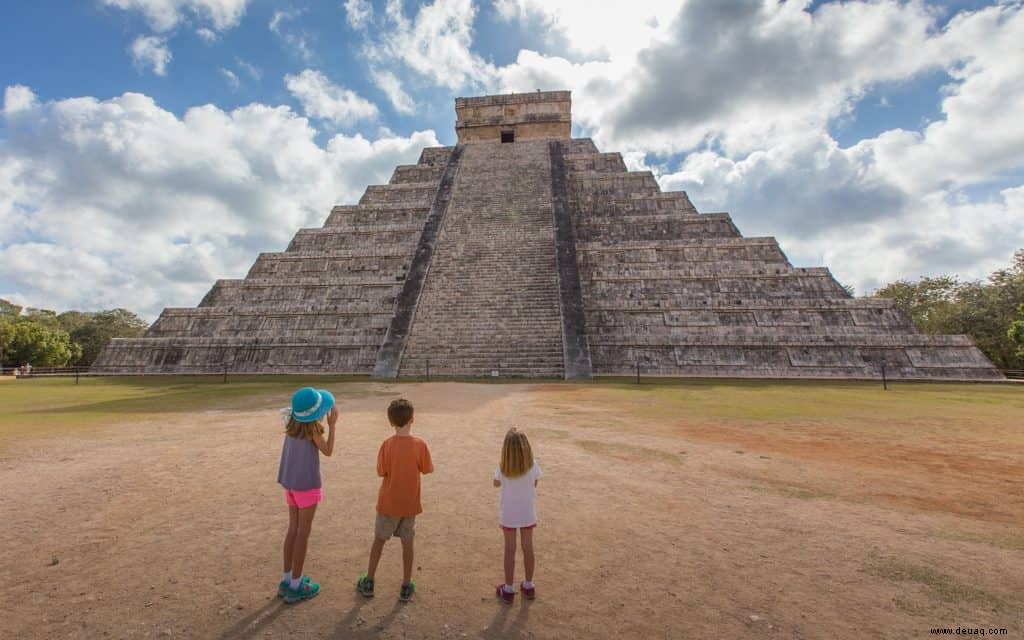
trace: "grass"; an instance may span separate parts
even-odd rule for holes
[[[961,434],[968,440],[1024,445],[1024,387],[1017,385],[931,384],[895,383],[888,392],[869,382],[664,379],[650,377],[637,386],[626,379],[599,378],[595,383],[542,383],[539,402],[582,425],[632,429],[638,418],[658,430],[682,423],[716,423],[741,428],[754,427],[787,434],[808,426],[818,433],[857,433],[890,441],[905,436],[916,440],[933,433],[947,439]],[[259,407],[284,406],[291,391],[302,385],[326,386],[351,385],[361,393],[382,393],[381,384],[364,377],[298,376],[231,376],[225,385],[219,376],[186,376],[83,378],[77,386],[72,378],[40,378],[0,383],[0,439],[72,426],[79,429],[115,422],[139,421],[163,414],[222,408],[242,408],[255,402]],[[631,457],[650,457],[642,451],[624,452]],[[477,382],[493,384],[497,381],[482,379]]]
[[[972,440],[979,438],[977,426],[984,423],[984,437],[1002,444],[1024,444],[1024,385],[893,383],[886,392],[877,383],[853,381],[794,381],[679,379],[650,378],[638,385],[622,379],[600,379],[595,387],[603,392],[580,394],[585,386],[551,385],[545,403],[569,415],[592,415],[606,425],[641,419],[670,431],[673,424],[698,422],[797,431],[804,426],[838,434],[853,431],[863,436],[877,436],[891,442],[905,436],[918,441],[922,436],[939,435],[948,438],[960,435]]]
[[[675,464],[680,462],[679,458],[674,454],[660,450],[620,443],[615,443],[592,440],[575,440],[574,444],[589,452],[615,458],[620,460],[636,462],[645,461],[657,461]]]
[[[290,395],[296,388],[307,385],[334,388],[340,384],[356,383],[364,377],[232,376],[226,385],[219,376],[163,376],[157,377],[122,377],[82,378],[77,385],[73,378],[39,378],[10,381],[0,386],[0,446],[7,438],[65,430],[70,426],[80,430],[112,423],[146,420],[160,415],[224,408],[286,406]]]
[[[1001,599],[990,593],[962,583],[953,577],[930,566],[915,564],[894,558],[875,559],[866,567],[869,574],[895,582],[906,582],[915,583],[926,587],[932,597],[944,603],[964,604],[969,603],[981,604],[995,610],[1001,609],[1004,605]]]

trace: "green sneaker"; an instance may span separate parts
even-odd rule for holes
[[[289,587],[289,581],[283,580],[279,584],[277,596],[283,598],[286,594]],[[310,578],[304,575],[301,579],[301,582],[309,582]]]
[[[368,577],[368,574],[364,572],[357,581],[357,591],[363,596],[368,598],[374,596],[374,580]]]
[[[416,587],[415,582],[411,579],[408,584],[403,584],[400,591],[399,599],[404,602],[408,602],[412,597],[415,591]]]
[[[312,599],[320,592],[320,584],[308,581],[300,582],[299,587],[294,590],[288,588],[284,596],[284,603],[291,604],[304,600]]]

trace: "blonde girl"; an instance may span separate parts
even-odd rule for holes
[[[535,460],[529,441],[524,433],[512,428],[507,432],[503,442],[500,465],[495,472],[493,482],[494,487],[500,487],[499,523],[504,535],[504,583],[496,586],[496,595],[499,600],[510,604],[514,602],[515,592],[513,584],[516,552],[516,534],[518,530],[522,545],[525,579],[520,585],[520,591],[525,598],[533,600],[537,594],[533,580],[535,564],[533,544],[533,530],[536,526],[536,486],[543,473]]]
[[[283,576],[278,588],[278,594],[288,604],[316,597],[321,587],[302,574],[311,528],[317,505],[322,500],[323,494],[319,455],[332,456],[335,439],[335,428],[339,415],[333,395],[326,391],[305,387],[293,394],[291,408],[283,410],[286,427],[279,469],[278,481],[284,489],[289,512],[289,524],[283,546]],[[326,440],[322,421],[325,417],[328,427]]]

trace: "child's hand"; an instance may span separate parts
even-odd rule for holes
[[[340,415],[337,406],[333,406],[328,413],[327,418],[328,423],[329,427],[333,429],[336,425],[337,422]]]

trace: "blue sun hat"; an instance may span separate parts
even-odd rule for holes
[[[326,415],[335,404],[335,398],[330,392],[309,387],[304,387],[295,392],[292,397],[291,406],[291,415],[296,421],[304,423],[316,421]]]

